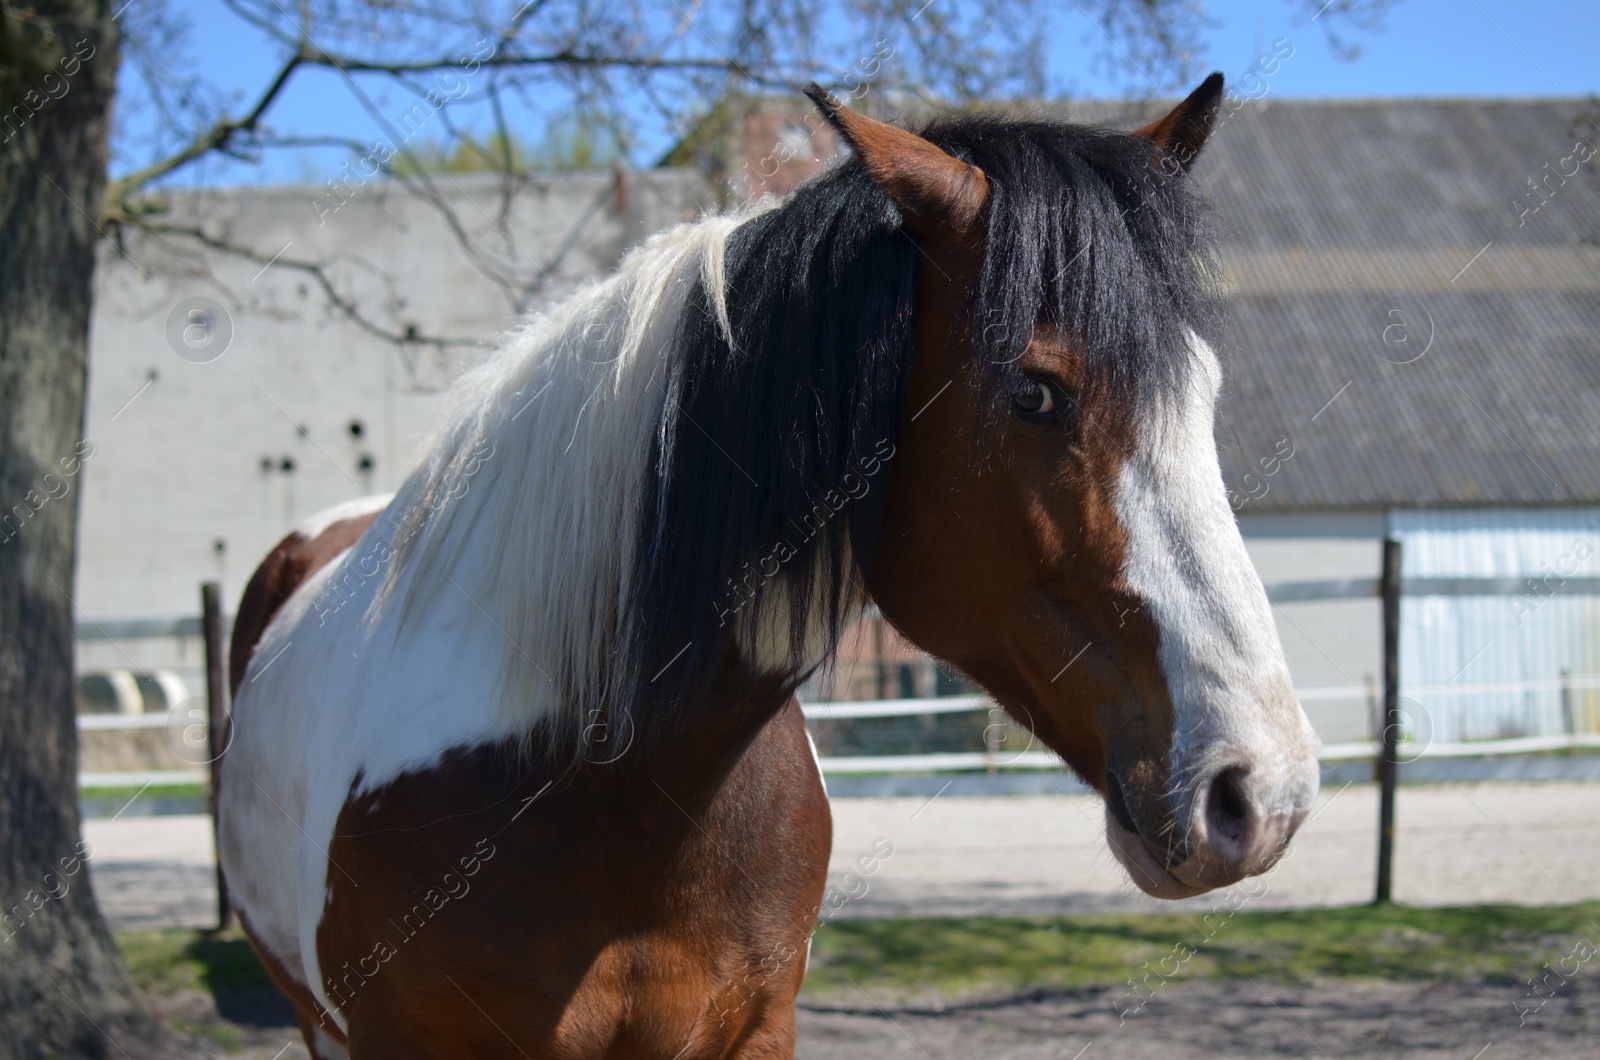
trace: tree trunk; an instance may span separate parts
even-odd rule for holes
[[[0,1058],[169,1056],[109,932],[88,885],[88,852],[80,846],[73,657],[75,533],[86,376],[87,344],[99,209],[107,174],[109,114],[118,63],[117,30],[109,3],[80,0],[19,3],[0,0]]]

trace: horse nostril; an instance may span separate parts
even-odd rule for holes
[[[1248,802],[1242,790],[1244,770],[1230,767],[1220,772],[1211,783],[1206,802],[1207,827],[1213,844],[1225,843],[1240,853],[1249,846],[1251,818]]]

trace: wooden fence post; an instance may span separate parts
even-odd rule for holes
[[[204,638],[208,710],[208,745],[210,780],[210,809],[213,822],[214,848],[216,847],[217,797],[220,759],[225,749],[224,734],[227,728],[228,710],[227,648],[225,622],[220,601],[220,586],[213,581],[201,584],[202,630]],[[219,856],[214,867],[217,897],[217,931],[226,930],[233,922],[231,906]]]
[[[1571,669],[1563,667],[1560,671],[1560,694],[1564,734],[1575,744],[1575,738],[1577,731]]]
[[[1383,723],[1377,767],[1380,792],[1379,836],[1375,904],[1392,902],[1392,882],[1395,798],[1398,768],[1397,747],[1400,733],[1399,682],[1399,658],[1401,583],[1401,541],[1388,537],[1383,543],[1381,584],[1383,620]]]

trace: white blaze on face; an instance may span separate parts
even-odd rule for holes
[[[1214,407],[1222,376],[1216,356],[1205,342],[1191,334],[1193,356],[1180,392],[1154,400],[1139,426],[1135,450],[1125,462],[1118,482],[1117,511],[1129,541],[1124,578],[1154,621],[1160,638],[1159,657],[1176,717],[1170,762],[1180,823],[1185,821],[1195,780],[1222,765],[1245,767],[1245,789],[1259,814],[1297,816],[1308,808],[1318,787],[1317,738],[1294,694],[1265,592],[1244,547],[1222,481],[1213,429]]]

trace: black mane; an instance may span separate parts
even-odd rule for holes
[[[895,207],[853,156],[797,189],[780,207],[754,217],[734,231],[726,250],[727,304],[734,338],[730,347],[704,289],[692,296],[677,341],[635,554],[629,684],[639,691],[630,711],[641,738],[677,726],[704,696],[740,619],[789,617],[789,686],[804,678],[801,637],[820,617],[830,646],[836,643],[853,572],[859,565],[868,588],[913,340],[914,299],[921,255]],[[1220,317],[1203,210],[1185,176],[1167,175],[1151,142],[1115,132],[1061,123],[970,116],[937,120],[919,132],[949,153],[981,168],[991,180],[984,268],[963,312],[977,351],[973,382],[986,397],[990,426],[1000,421],[1021,353],[1035,329],[1054,325],[1084,341],[1095,382],[1133,403],[1149,400],[1179,384],[1188,359],[1187,326],[1210,338]]]

